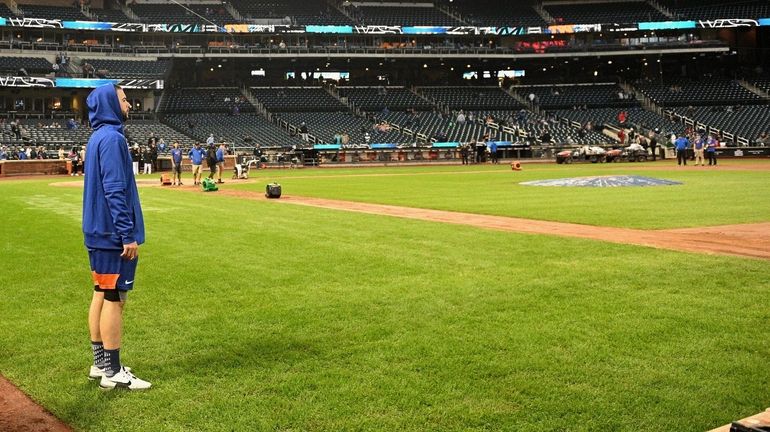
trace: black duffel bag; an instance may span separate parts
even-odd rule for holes
[[[277,183],[266,184],[266,189],[265,196],[268,198],[280,198],[282,192],[281,187],[281,185]]]

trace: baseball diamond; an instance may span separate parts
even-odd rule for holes
[[[770,289],[770,6],[766,0],[545,1],[451,0],[404,2],[320,0],[44,0],[14,0],[0,6],[0,432],[91,431],[734,431],[770,429],[770,379],[766,298]]]

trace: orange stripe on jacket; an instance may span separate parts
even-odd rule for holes
[[[92,276],[94,285],[98,285],[100,289],[115,289],[118,280],[120,275],[118,274],[99,274],[92,270]]]

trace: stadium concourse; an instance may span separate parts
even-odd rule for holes
[[[123,129],[139,171],[145,163],[153,178],[171,168],[169,151],[177,142],[185,155],[196,143],[227,145],[226,182],[235,164],[256,169],[410,165],[482,165],[515,161],[551,163],[563,149],[575,152],[575,162],[588,148],[625,151],[616,161],[628,162],[631,146],[639,145],[648,161],[673,157],[673,139],[686,136],[692,144],[710,135],[716,142],[720,170],[729,171],[733,159],[770,158],[770,6],[766,0],[641,0],[633,2],[576,0],[429,0],[409,3],[372,0],[231,0],[17,0],[0,3],[0,177],[77,174],[91,132],[85,100],[94,87],[107,84],[121,85],[133,109]],[[0,395],[0,428],[22,428],[11,419],[23,419],[25,430],[46,430],[39,411],[4,409],[13,399]],[[745,233],[747,253],[723,245],[736,239],[714,241],[715,250],[732,256],[766,257],[761,235]],[[336,202],[307,199],[302,204],[335,208]],[[654,239],[633,231],[643,244],[659,246]],[[683,240],[691,233],[670,231],[667,239]],[[439,221],[447,216],[437,211],[419,218]],[[690,243],[671,249],[693,251],[705,246]],[[620,231],[605,231],[602,241],[616,237]],[[185,156],[183,168],[187,177],[191,165]],[[10,392],[13,384],[0,382]]]

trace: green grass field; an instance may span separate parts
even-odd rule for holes
[[[87,258],[80,231],[81,189],[49,186],[50,180],[0,181],[0,207],[4,212],[0,257],[0,372],[69,425],[84,431],[408,430],[413,431],[522,430],[704,431],[770,407],[770,371],[767,367],[770,271],[767,261],[692,254],[568,238],[514,234],[467,227],[321,209],[156,188],[140,189],[149,239],[142,248],[135,292],[129,295],[122,359],[140,376],[154,383],[147,393],[103,392],[85,378],[91,359],[86,320],[91,293]],[[636,168],[628,173],[685,181],[684,186],[585,190],[523,187],[517,181],[623,172],[623,164],[595,166],[527,166],[518,174],[505,167],[446,167],[276,171],[260,172],[258,183],[224,187],[261,191],[266,180],[279,180],[287,194],[324,197],[602,225],[658,228],[770,221],[770,171],[685,171]]]

